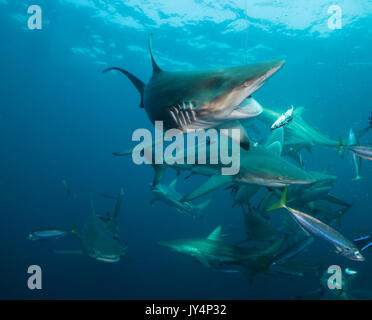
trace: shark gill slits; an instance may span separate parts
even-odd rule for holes
[[[169,112],[174,122],[179,129],[184,130],[194,122],[195,122],[197,118],[196,116],[196,112],[192,109],[194,109],[194,104],[191,102],[181,102],[169,108]]]

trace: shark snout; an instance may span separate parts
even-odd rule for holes
[[[247,96],[251,95],[261,87],[266,81],[269,78],[281,68],[285,62],[284,60],[278,60],[280,61],[266,62],[245,67],[247,68],[248,79],[243,83],[243,87],[246,88],[246,92]]]

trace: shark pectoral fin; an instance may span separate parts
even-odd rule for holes
[[[182,202],[186,201],[190,201],[200,197],[213,191],[227,184],[232,182],[232,176],[228,175],[217,175],[210,178],[203,184],[195,190],[189,194],[184,197],[181,201]]]
[[[59,254],[73,254],[77,255],[76,254],[80,255],[84,254],[82,250],[54,250],[54,253]]]
[[[102,71],[102,73],[105,73],[109,71],[114,70],[118,71],[122,73],[126,76],[128,77],[128,78],[136,88],[139,92],[141,97],[140,108],[144,108],[143,99],[144,90],[145,84],[139,79],[127,71],[121,68],[115,67],[111,67]]]
[[[154,199],[150,200],[150,204],[151,206],[156,202],[160,200],[157,198],[152,198]]]
[[[233,141],[238,144],[245,150],[249,150],[250,144],[248,135],[245,129],[238,119],[233,121],[229,121],[219,126],[218,125],[218,129],[228,129],[228,131],[224,130],[219,131],[224,135],[228,137]],[[239,135],[239,136],[232,135],[232,129],[238,129],[240,134]]]
[[[208,260],[202,253],[198,252],[195,256],[196,258],[204,267],[208,268],[212,267],[211,266]]]

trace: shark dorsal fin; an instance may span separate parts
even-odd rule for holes
[[[150,34],[148,40],[149,51],[150,53],[152,64],[153,71],[153,75],[157,74],[158,73],[163,72],[157,64],[153,56],[152,49],[152,34]]]
[[[282,152],[282,144],[278,141],[276,141],[272,143],[268,146],[267,145],[267,150],[272,153],[276,155],[280,156]]]
[[[222,228],[223,227],[219,226],[206,238],[209,240],[216,241],[220,241],[222,240],[221,233]]]
[[[173,189],[175,189],[176,184],[177,182],[177,178],[176,178],[170,183],[169,187]]]

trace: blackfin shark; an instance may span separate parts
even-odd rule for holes
[[[337,205],[346,207],[350,207],[350,204],[338,198],[331,193],[333,186],[336,177],[325,173],[319,172],[310,172],[318,181],[313,184],[309,185],[298,185],[291,187],[288,191],[288,196],[287,203],[291,206],[297,207],[308,206],[312,203],[319,200],[324,200]],[[279,190],[275,189],[274,192],[279,198],[281,194]]]
[[[314,146],[332,147],[337,147],[339,143],[306,122],[303,118],[304,107],[297,107],[293,112],[293,119],[290,125],[283,127],[284,133],[283,156],[291,156],[299,162],[302,162],[301,150],[305,149],[311,152],[311,151]],[[274,121],[280,117],[280,113],[272,109],[265,107],[260,115],[257,119],[262,121],[265,125],[270,126]]]
[[[212,167],[204,166],[196,166],[190,169],[198,173],[199,167],[202,175],[204,173],[210,177],[203,185],[184,197],[183,201],[191,201],[219,188],[228,184],[245,184],[269,187],[282,187],[294,184],[310,184],[318,181],[312,174],[300,169],[290,162],[280,157],[280,143],[275,142],[271,145],[266,147],[256,144],[252,145],[249,151],[241,150],[240,159],[240,172],[236,175],[221,175],[220,170],[206,172],[205,168],[213,169]]]
[[[113,263],[118,262],[121,257],[125,255],[126,247],[121,245],[119,241],[115,237],[113,231],[108,228],[105,222],[102,221],[96,214],[92,198],[91,199],[91,213],[84,226],[80,238],[82,245],[82,250],[70,250],[54,251],[58,254],[85,254],[94,259],[102,262]]]
[[[151,78],[147,84],[122,68],[112,67],[105,69],[104,73],[113,70],[119,71],[129,79],[140,93],[141,98],[140,107],[145,109],[150,120],[153,124],[157,121],[163,121],[165,130],[176,128],[186,133],[189,129],[204,129],[221,126],[228,121],[233,121],[232,127],[240,127],[239,120],[258,116],[262,111],[262,107],[253,100],[250,96],[262,86],[266,80],[279,70],[284,65],[284,60],[253,64],[242,66],[203,71],[174,72],[164,71],[157,64],[152,54],[151,35],[149,41],[149,48],[152,64],[153,73]],[[249,140],[242,127],[241,147],[249,149]]]
[[[183,195],[179,193],[176,189],[177,177],[169,185],[161,184],[151,185],[151,190],[154,196],[150,203],[152,204],[159,201],[165,203],[170,206],[175,208],[179,213],[189,215],[196,218],[200,218],[204,209],[212,202],[212,198],[200,204],[195,205],[190,202],[181,202]]]
[[[187,239],[171,241],[163,241],[158,244],[168,247],[177,252],[191,257],[199,262],[205,267],[225,271],[249,272],[256,273],[264,271],[270,266],[277,254],[281,249],[287,238],[283,238],[263,249],[241,247],[224,242],[221,233],[222,228],[219,225],[208,237],[204,238]]]

